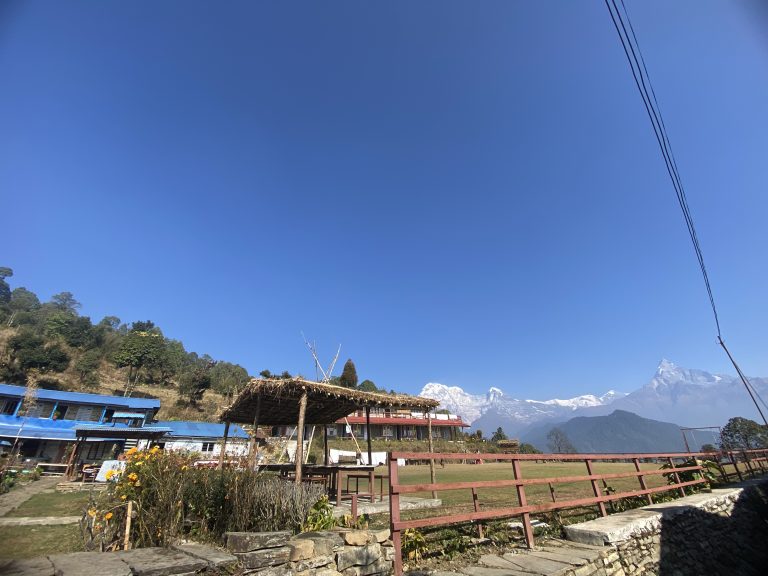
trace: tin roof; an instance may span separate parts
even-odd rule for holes
[[[121,407],[131,409],[152,409],[156,410],[160,408],[160,399],[137,398],[105,395],[89,393],[50,390],[39,388],[36,394],[38,399],[105,406]],[[8,396],[22,398],[26,391],[26,387],[7,384],[0,384],[0,396]]]

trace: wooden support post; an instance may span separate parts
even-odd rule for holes
[[[82,439],[79,437],[77,437],[72,452],[68,461],[65,476],[72,481],[73,477],[74,467],[76,463],[77,456]]]
[[[646,490],[647,486],[643,475],[638,475],[639,482],[642,490]],[[633,461],[635,468],[637,472],[641,472],[640,462],[638,458],[634,458]],[[649,504],[653,504],[653,499],[650,493],[646,495],[646,499]]]
[[[217,468],[220,470],[223,468],[224,460],[226,449],[227,441],[229,432],[230,422],[226,420],[225,425],[224,434],[220,453],[219,460]]]
[[[253,435],[251,439],[249,459],[250,468],[255,469],[257,462],[257,460],[258,430],[261,406],[261,394],[259,393],[257,397],[257,404],[253,422]]]
[[[303,451],[304,431],[308,394],[306,390],[304,390],[299,403],[299,411],[297,429],[297,445],[295,457],[295,482],[297,485],[301,483],[303,460]]]
[[[432,427],[432,421],[431,416],[429,412],[425,412],[425,417],[427,418],[428,438],[428,449],[431,456],[434,452],[433,446]],[[434,459],[430,457],[429,463],[430,467],[430,480],[432,484],[436,484],[436,477],[435,464]],[[432,498],[437,500],[437,492],[433,490],[432,493]]]
[[[593,490],[595,497],[602,497],[598,482],[596,479],[592,479],[591,482]],[[608,515],[604,501],[599,501],[598,505],[601,516],[606,516]],[[585,461],[588,473],[591,477],[593,474],[592,463],[590,459],[586,459]]]
[[[372,458],[372,440],[371,435],[370,412],[370,407],[366,406],[365,410],[366,418],[367,443],[368,463],[369,467],[373,465]]]
[[[527,547],[530,549],[534,548],[534,540],[533,531],[531,523],[530,513],[522,513],[523,522],[523,526]],[[520,508],[527,506],[527,499],[525,493],[525,489],[524,485],[516,485],[517,494]],[[522,473],[519,459],[512,460],[513,468],[513,473],[516,480],[522,480]]]
[[[327,423],[324,427],[324,465],[327,466],[330,464],[329,446],[328,439],[328,427]]]
[[[396,493],[393,488],[399,485],[398,470],[398,466],[397,459],[392,457],[391,451],[388,455],[388,472],[390,480],[389,492],[390,502],[390,523],[391,535],[394,551],[394,576],[402,576],[403,572],[401,531],[399,526],[400,520],[400,500],[399,493]]]

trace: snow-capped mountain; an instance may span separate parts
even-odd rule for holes
[[[507,396],[498,388],[492,388],[484,395],[472,395],[457,386],[448,386],[437,383],[429,383],[421,390],[420,395],[438,400],[443,408],[460,415],[465,422],[473,424],[473,429],[478,421],[487,429],[497,421],[504,422],[503,428],[510,434],[522,427],[539,421],[567,417],[575,410],[579,408],[605,405],[624,395],[611,390],[602,396],[584,395],[569,399],[554,399],[542,401],[529,399],[522,400]],[[497,428],[499,424],[492,427]]]
[[[510,397],[498,388],[492,388],[484,395],[469,394],[459,387],[433,383],[426,384],[420,394],[440,401],[441,407],[458,414],[476,430],[492,431],[501,426],[507,434],[515,434],[531,425],[548,421],[564,421],[575,416],[595,416],[608,414],[617,409],[628,411],[643,417],[670,422],[685,426],[723,426],[733,415],[759,420],[759,416],[739,378],[731,375],[713,374],[702,370],[682,368],[663,358],[652,378],[647,384],[628,394],[611,390],[600,396],[586,394],[569,399],[523,400]],[[768,398],[768,378],[750,378],[751,383],[761,397]]]

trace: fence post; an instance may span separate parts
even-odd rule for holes
[[[734,455],[732,451],[728,451],[728,455],[731,462],[739,479],[739,481],[743,481],[743,478],[737,464],[737,460],[734,456]]]
[[[590,479],[595,497],[601,497],[602,495],[598,483],[596,479]],[[603,517],[608,515],[605,504],[602,500],[598,504],[600,513]],[[585,462],[589,476],[593,476],[593,472],[591,460],[585,458]]]
[[[473,507],[475,512],[479,512],[479,504],[477,492],[473,486],[472,491]],[[479,538],[482,539],[484,538],[484,532],[482,523],[478,522],[477,525]]]
[[[681,482],[679,475],[676,469],[676,466],[674,462],[672,457],[667,458],[667,459],[672,471],[674,477],[677,485],[678,483],[678,486]],[[681,497],[685,497],[685,491],[683,487],[677,487]]]
[[[752,467],[751,464],[749,457],[746,452],[747,451],[742,451],[742,455],[743,457],[749,473],[751,475],[754,477],[756,475],[755,472]]]
[[[529,512],[522,513],[524,533],[528,549],[534,547],[534,540],[532,527]],[[520,485],[516,485],[516,489],[520,506],[523,507],[527,506],[527,499],[525,493],[524,485]],[[512,459],[514,479],[517,480],[522,480],[522,475],[520,461],[517,459]]]
[[[638,458],[633,458],[634,465],[637,472],[641,474],[638,475],[639,482],[641,486],[642,490],[646,490],[647,486],[645,481],[644,476],[641,472],[640,464]],[[646,498],[649,504],[653,504],[653,499],[651,493],[646,494]]]
[[[399,495],[394,488],[399,484],[397,460],[390,451],[388,456],[389,492],[389,505],[391,534],[394,551],[394,576],[401,576],[403,574],[401,533],[399,527],[396,527],[400,520]]]

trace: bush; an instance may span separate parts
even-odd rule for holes
[[[300,531],[310,511],[323,495],[323,487],[287,482],[273,475],[250,470],[195,468],[193,455],[167,452],[154,448],[148,451],[129,450],[125,470],[108,476],[112,486],[90,505],[81,525],[87,549],[117,549],[122,547],[126,524],[128,502],[133,502],[134,517],[130,529],[130,539],[133,547],[167,546],[190,534],[204,540],[219,540],[226,531],[270,531],[283,530]]]

